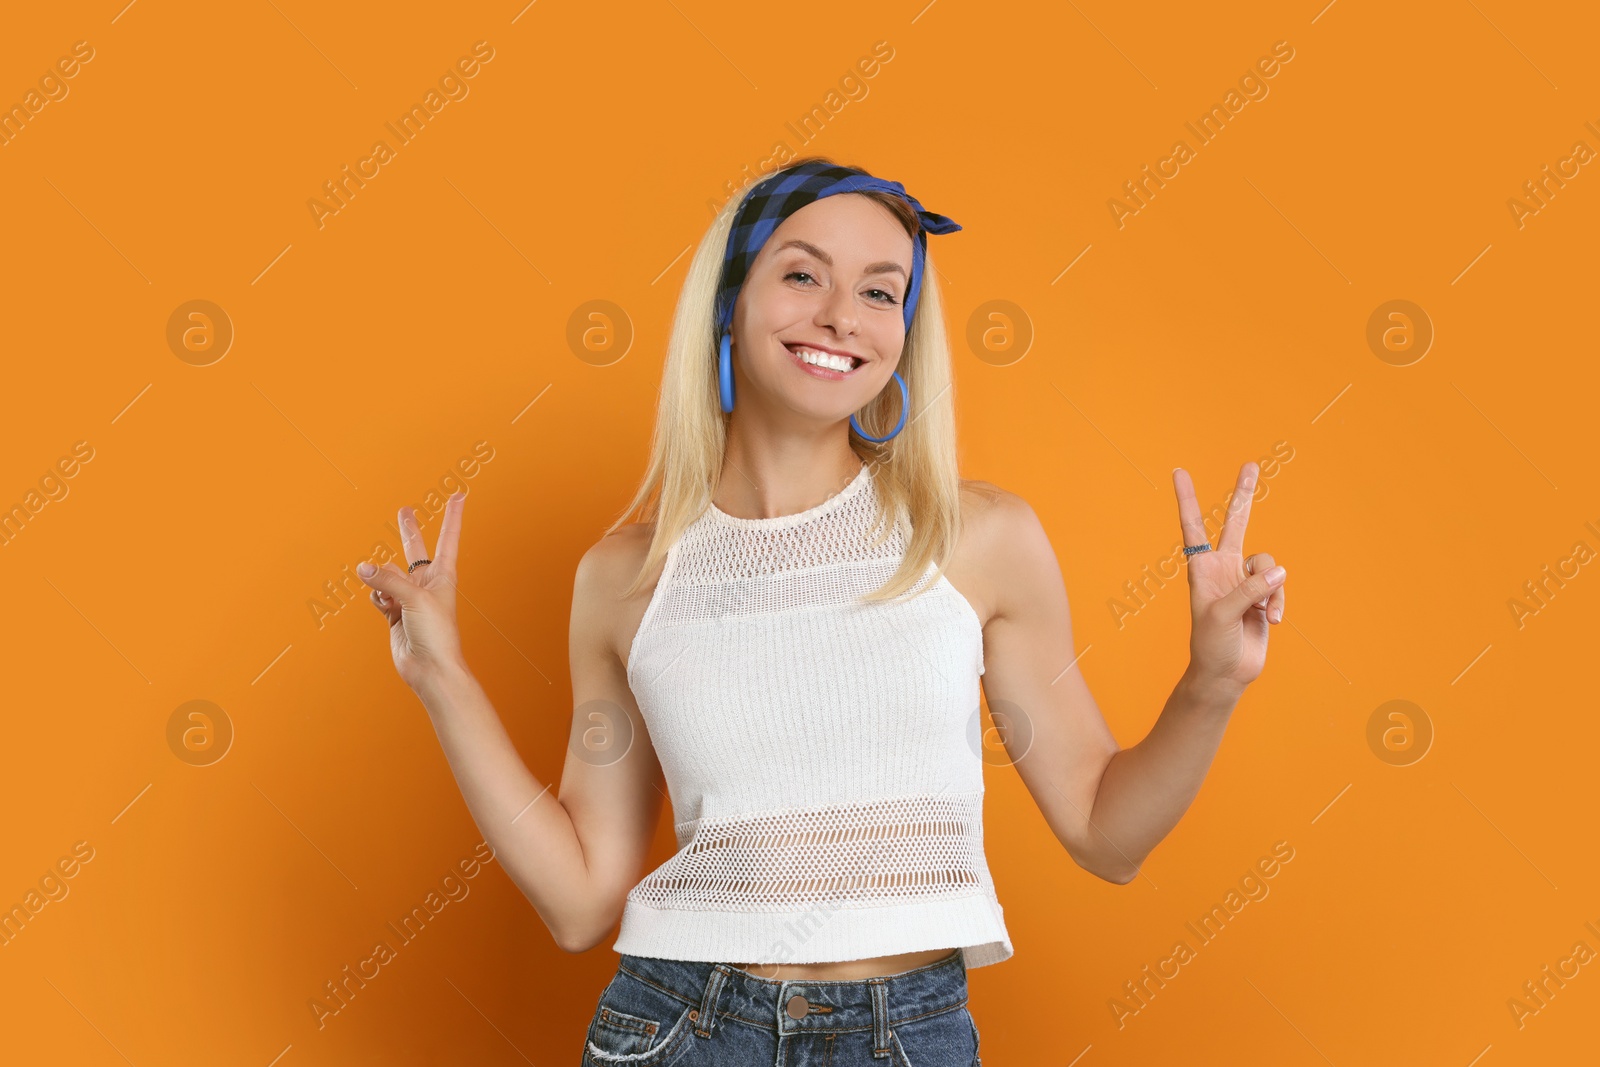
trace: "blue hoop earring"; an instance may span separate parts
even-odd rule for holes
[[[734,396],[733,373],[731,365],[731,332],[723,335],[720,346],[718,377],[722,412],[731,414],[734,404]]]
[[[724,333],[719,346],[718,380],[721,409],[724,413],[731,413],[734,406],[733,373],[731,363],[731,333]],[[851,427],[864,439],[877,443],[883,443],[893,438],[903,429],[909,409],[909,393],[907,385],[897,372],[893,372],[892,377],[899,386],[902,398],[901,412],[894,430],[884,437],[873,437],[865,432],[852,412],[850,419]]]
[[[865,433],[853,413],[850,418],[851,427],[864,439],[877,443],[885,442],[896,436],[904,428],[909,407],[909,398],[908,389],[905,382],[897,372],[893,372],[892,377],[899,386],[902,397],[902,403],[899,419],[894,429],[887,435],[883,437],[873,437]]]

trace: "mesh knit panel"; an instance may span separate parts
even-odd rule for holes
[[[634,892],[638,900],[656,907],[708,907],[742,910],[802,906],[823,901],[838,906],[872,906],[900,899],[967,896],[987,884],[982,847],[981,793],[894,797],[852,805],[829,806],[813,810],[784,810],[702,821],[692,828],[690,844],[641,882]]]
[[[879,495],[866,465],[846,488],[814,508],[773,519],[740,519],[711,506],[673,545],[630,650],[626,672],[669,787],[679,850],[628,894],[616,951],[665,958],[757,962],[823,962],[960,946],[970,967],[1003,960],[1013,954],[983,851],[981,727],[978,680],[983,671],[981,622],[963,596],[931,566],[908,592],[890,603],[864,604],[860,599],[883,585],[903,560],[908,527],[874,515]]]

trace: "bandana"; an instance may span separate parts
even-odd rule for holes
[[[953,233],[963,228],[946,216],[924,210],[919,202],[907,193],[901,183],[879,179],[859,169],[825,162],[809,161],[781,170],[756,184],[742,202],[730,231],[716,306],[716,336],[720,338],[731,331],[736,298],[749,269],[764,244],[783,219],[817,199],[841,193],[875,190],[899,196],[915,210],[921,223],[913,240],[912,270],[903,307],[905,327],[909,331],[919,297],[922,272],[926,254],[926,235]]]

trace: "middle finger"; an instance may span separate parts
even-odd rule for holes
[[[1217,550],[1223,552],[1242,552],[1242,545],[1250,511],[1250,507],[1259,474],[1259,466],[1250,461],[1242,465],[1235,489],[1229,501],[1226,519],[1218,541]]]
[[[399,509],[399,528],[401,536],[403,553],[405,557],[404,564],[407,568],[417,560],[429,559],[414,509],[408,505]]]

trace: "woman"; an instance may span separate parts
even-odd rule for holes
[[[588,1026],[584,1064],[914,1064],[918,1067],[978,1064],[978,1030],[967,1008],[967,969],[1006,960],[1013,951],[983,852],[979,675],[1014,763],[1062,846],[1091,874],[1125,885],[1194,799],[1242,689],[1263,670],[1267,629],[1283,617],[1283,572],[1267,554],[1241,555],[1256,465],[1243,467],[1219,544],[1212,550],[1188,474],[1174,470],[1193,614],[1189,664],[1148,738],[1120,750],[1077,670],[1066,597],[1050,540],[1025,501],[992,485],[958,478],[950,358],[926,236],[960,230],[894,184],[823,158],[808,158],[757,182],[720,211],[696,252],[677,307],[646,478],[627,510],[577,565],[570,632],[575,712],[559,798],[528,772],[461,656],[453,588],[463,497],[451,497],[431,560],[409,508],[400,509],[410,573],[390,563],[366,580],[389,623],[394,664],[426,705],[476,823],[564,950],[586,952],[619,927],[619,966]],[[672,802],[679,852],[641,880],[665,780]]]

